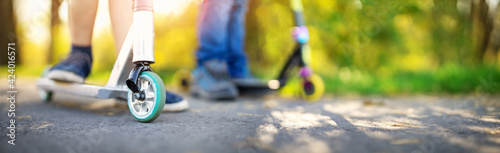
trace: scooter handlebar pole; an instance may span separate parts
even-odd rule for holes
[[[303,14],[303,7],[302,0],[290,0],[290,6],[292,9],[292,13],[293,11],[295,21],[295,25],[299,27],[300,26],[305,26],[305,22]]]
[[[153,0],[134,0],[134,4],[133,11],[134,9],[133,18],[133,37],[134,35],[133,42],[133,62],[136,63],[145,62],[150,64],[155,63],[154,54],[154,21],[153,4]]]

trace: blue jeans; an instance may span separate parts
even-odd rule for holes
[[[248,67],[246,54],[244,50],[245,26],[245,17],[248,7],[248,0],[205,0],[202,5],[202,6],[199,18],[198,31],[198,39],[199,47],[196,53],[196,55],[198,66],[201,66],[203,62],[214,59],[222,60],[227,62],[230,75],[233,78],[242,78],[250,76],[249,67]]]

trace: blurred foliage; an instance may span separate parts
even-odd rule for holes
[[[470,14],[457,10],[457,0],[444,0],[440,1],[424,0],[419,1],[343,0],[315,0],[304,2],[306,20],[311,36],[310,42],[313,52],[313,69],[323,75],[329,92],[334,93],[388,94],[409,93],[462,93],[472,92],[488,84],[489,92],[500,92],[500,75],[498,65],[486,65],[481,60],[481,55],[474,49]],[[289,30],[293,25],[293,17],[288,6],[288,0],[261,0],[252,2],[248,18],[248,40],[247,50],[252,61],[260,61],[251,65],[255,67],[267,67],[268,71],[257,73],[266,78],[275,77],[285,61],[283,54],[290,54],[293,44],[289,35]],[[479,80],[484,77],[490,77],[486,83]]]
[[[496,93],[500,91],[500,72],[498,63],[483,63],[473,44],[472,25],[469,13],[457,9],[457,0],[441,0],[437,1],[427,0],[412,1],[398,0],[391,1],[373,0],[303,0],[304,12],[310,35],[310,43],[312,50],[312,68],[324,78],[327,92],[342,94],[390,94],[413,93],[472,93],[480,90],[489,93]],[[251,0],[247,17],[247,31],[246,48],[253,73],[260,78],[267,79],[275,78],[291,53],[294,43],[290,35],[290,30],[294,25],[293,15],[289,6],[289,0]],[[155,19],[155,46],[157,63],[152,66],[169,80],[172,73],[179,68],[191,68],[195,66],[194,53],[197,47],[196,31],[199,3],[192,3],[185,12],[177,16],[156,14]],[[94,35],[93,45],[95,59],[91,79],[106,80],[116,57],[110,29]],[[69,48],[69,37],[67,25],[57,25],[53,38],[57,44],[53,50],[53,64],[65,57]],[[43,57],[47,51],[29,42],[22,42],[26,47],[22,50],[29,50],[30,54],[23,54],[23,59],[35,59],[32,57]],[[27,62],[23,65],[32,66],[40,65],[40,61],[33,64]]]
[[[322,58],[326,55],[328,62],[332,62],[335,67],[355,67],[373,71],[389,67],[399,70],[420,71],[434,69],[446,63],[459,63],[465,65],[476,64],[478,63],[470,44],[470,24],[465,15],[460,15],[452,5],[434,4],[430,0],[426,1],[362,1],[362,4],[358,4],[351,0],[329,1],[316,1],[304,1],[306,18],[311,34],[310,42],[313,50],[315,59]],[[287,6],[287,0],[276,1],[272,0],[262,0],[254,10],[249,16],[249,31],[258,31],[249,33],[249,54],[253,55],[251,50],[256,50],[264,56],[250,56],[262,63],[267,64],[283,53],[291,53],[291,41],[283,42],[289,39],[289,30],[292,26],[292,16]],[[321,61],[321,67],[314,67],[321,70],[325,63]]]

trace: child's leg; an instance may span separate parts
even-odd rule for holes
[[[91,44],[93,28],[97,11],[98,4],[98,0],[69,0],[69,21],[71,36],[71,41],[73,45],[80,46],[90,46]]]
[[[198,62],[198,66],[202,66],[204,62],[210,60],[214,59],[221,60],[225,60],[228,55],[227,34],[227,30],[229,19],[229,14],[234,0],[207,0],[203,2],[202,7],[200,11],[198,27],[198,35],[199,47],[196,53],[196,57]]]
[[[228,33],[228,25],[230,18],[230,13],[235,1],[233,0],[205,0],[203,4],[200,12],[198,28],[198,33],[199,47],[196,53],[196,55],[198,66],[193,73],[194,78],[194,82],[191,88],[191,92],[195,95],[197,95],[203,98],[214,99],[234,98],[238,96],[238,92],[236,86],[233,84],[228,76],[227,60],[229,56]]]
[[[230,55],[228,61],[229,72],[232,78],[245,78],[250,76],[249,68],[248,66],[246,54],[244,50],[245,44],[245,18],[248,7],[248,0],[235,0],[235,4],[231,10],[230,14],[230,18],[228,26],[228,37],[229,51]]]
[[[60,62],[52,68],[46,77],[55,80],[71,82],[83,83],[85,79],[90,73],[92,62],[91,44],[93,28],[94,23],[97,11],[98,0],[70,0],[68,4],[69,6],[69,19],[71,39],[72,45],[70,54],[66,58],[66,59]]]
[[[126,37],[132,23],[133,19],[133,12],[132,7],[133,5],[132,0],[109,0],[109,8],[110,16],[112,27],[115,45],[116,52],[118,53],[120,50]]]

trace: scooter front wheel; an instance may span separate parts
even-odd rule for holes
[[[133,92],[129,90],[127,98],[129,110],[136,119],[141,122],[150,122],[156,119],[162,112],[166,99],[164,83],[158,75],[152,72],[146,71],[141,73],[138,79],[137,85],[142,93],[143,91],[145,96],[144,100],[140,100],[135,98]]]
[[[324,93],[325,89],[325,86],[323,81],[321,77],[315,74],[311,74],[313,75],[303,78],[301,92],[302,97],[306,100],[310,102],[312,102],[316,101],[322,97]]]

